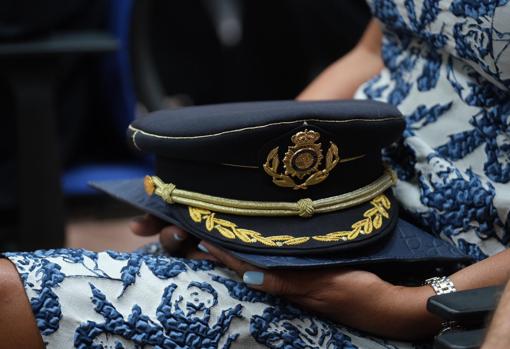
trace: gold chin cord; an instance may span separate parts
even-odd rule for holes
[[[395,183],[395,176],[388,168],[385,173],[379,178],[373,182],[365,186],[350,192],[322,199],[314,200],[307,198],[301,199],[296,202],[271,202],[238,200],[219,197],[178,189],[174,184],[163,182],[158,176],[146,176],[144,180],[145,191],[149,195],[156,195],[162,198],[166,202],[170,204],[175,203],[204,209],[216,212],[244,216],[265,216],[269,217],[288,216],[298,216],[306,218],[312,217],[315,214],[327,213],[345,209],[359,205],[372,199],[381,194]]]

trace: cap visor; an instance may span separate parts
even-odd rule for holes
[[[229,251],[232,255],[241,260],[259,267],[266,269],[315,268],[337,266],[366,266],[384,263],[427,263],[432,267],[452,263],[471,262],[470,258],[455,247],[440,239],[399,218],[393,234],[381,244],[364,248],[362,254],[358,250],[350,252],[320,256],[273,256]]]
[[[289,241],[289,236],[301,239],[312,231],[313,236],[325,236],[329,233],[347,231],[356,221],[357,217],[363,219],[363,215],[371,207],[368,203],[346,210],[325,214],[317,215],[312,218],[290,217],[247,217],[199,212],[192,213],[188,207],[181,205],[169,205],[156,196],[149,197],[144,190],[143,179],[95,182],[91,186],[129,204],[172,224],[179,226],[197,237],[216,243],[229,250],[240,259],[263,268],[283,268],[316,267],[339,265],[364,265],[372,263],[427,260],[461,261],[467,258],[452,246],[404,221],[399,220],[394,199],[388,194],[392,206],[388,211],[388,216],[380,225],[376,234],[362,234],[361,239],[353,242],[316,240],[315,244],[306,248],[290,245],[281,252],[281,246],[260,246],[269,240],[269,244],[279,239],[264,240],[256,246],[249,246],[249,242],[244,242],[232,233],[232,224],[237,230],[259,232],[263,238],[274,236],[281,237],[281,241]],[[207,220],[216,219],[214,225]],[[383,239],[380,243],[374,243]]]

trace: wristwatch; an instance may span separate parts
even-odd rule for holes
[[[450,293],[455,292],[457,291],[453,283],[448,277],[444,276],[440,277],[433,277],[428,279],[423,282],[427,285],[431,286],[437,295],[447,294]]]
[[[434,291],[437,295],[441,295],[456,292],[456,289],[452,281],[446,276],[440,277],[433,277],[425,280],[424,284],[431,286]],[[441,325],[442,329],[440,331],[438,335],[440,335],[451,330],[460,328],[459,324],[455,321],[452,320],[442,321]]]

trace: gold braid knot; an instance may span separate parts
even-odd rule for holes
[[[297,205],[299,210],[298,214],[300,217],[307,218],[313,216],[315,209],[313,204],[313,200],[309,198],[304,198],[306,199],[301,199],[297,201]]]
[[[147,192],[147,187],[151,185],[148,181],[152,181],[152,192],[156,194],[162,198],[166,202],[173,205],[174,201],[172,195],[177,186],[172,183],[168,183],[163,182],[160,178],[154,176],[152,177],[146,176],[145,183],[146,190]]]
[[[160,194],[161,196],[167,203],[172,204],[174,201],[172,197],[172,194],[176,187],[174,184],[170,183],[168,184],[166,184],[159,189],[160,190]]]

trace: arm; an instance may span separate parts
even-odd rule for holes
[[[438,332],[440,328],[440,321],[436,316],[429,313],[426,309],[427,299],[435,294],[430,286],[412,287],[406,287],[394,286],[392,287],[381,287],[381,289],[386,289],[389,295],[394,294],[394,299],[390,296],[386,297],[388,302],[386,309],[396,321],[388,330],[391,332],[395,329],[401,328],[399,337],[404,334],[405,339],[413,339],[423,337],[428,337]],[[464,290],[504,284],[508,280],[510,273],[510,249],[505,251],[465,268],[451,275],[450,278],[453,282],[457,290]],[[509,326],[510,322],[501,320],[502,316],[498,316],[494,323],[499,324],[493,326]],[[510,296],[507,296],[507,301],[502,301],[502,307],[510,308]]]
[[[238,273],[250,287],[287,298],[305,309],[328,318],[336,322],[375,334],[402,340],[412,340],[429,338],[439,332],[441,320],[426,310],[427,299],[435,294],[431,286],[407,287],[394,285],[384,281],[374,274],[365,271],[335,268],[322,270],[301,271],[262,270],[238,260],[209,243],[202,241],[201,246],[228,267]],[[510,249],[455,273],[451,277],[456,286],[460,290],[500,284],[505,282],[510,269]],[[257,274],[255,278],[246,277],[252,275]],[[500,322],[507,326],[508,322]]]
[[[451,275],[450,278],[458,290],[470,289],[503,284],[508,280],[510,273],[510,250],[506,250],[495,255],[461,270]]]
[[[508,280],[510,273],[510,250],[506,250],[496,255],[490,257],[465,268],[449,276],[457,290],[464,290],[504,284]],[[404,315],[403,319],[410,321],[414,320],[412,325],[409,329],[409,333],[413,333],[417,336],[428,336],[436,333],[439,329],[439,321],[437,317],[429,313],[426,309],[426,303],[429,297],[435,294],[430,286],[416,287],[418,288],[401,287],[399,293],[412,301],[408,305],[407,309],[404,307],[397,312]]]
[[[382,60],[380,54],[382,35],[379,23],[373,19],[367,27],[359,43],[347,54],[332,64],[319,75],[297,98],[299,100],[311,100],[344,99],[352,98],[357,88],[376,74],[379,73],[383,66]]]
[[[427,299],[436,294],[430,286],[412,287],[407,287],[379,284],[379,288],[383,294],[388,294],[384,298],[386,303],[383,307],[386,314],[386,319],[393,318],[392,323],[384,322],[385,315],[380,320],[387,334],[402,339],[412,339],[429,337],[437,333],[440,329],[440,319],[426,310]],[[507,281],[510,274],[510,250],[506,250],[500,253],[463,269],[449,276],[457,290],[464,290],[503,284]],[[506,324],[500,320],[499,324]],[[375,321],[376,325],[380,321]]]
[[[510,347],[510,281],[506,287],[501,298],[497,309],[494,315],[487,333],[485,341],[481,349],[501,349]]]

